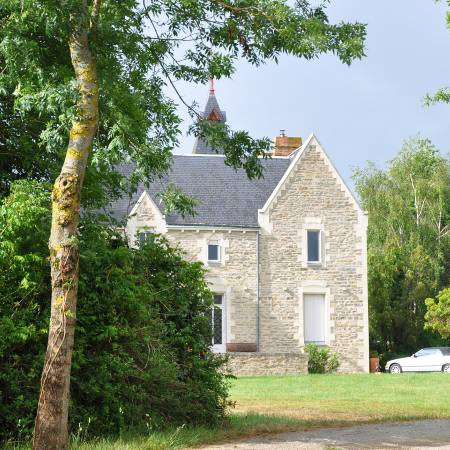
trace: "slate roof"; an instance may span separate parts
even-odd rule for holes
[[[221,110],[213,90],[211,90],[205,108],[204,112],[202,114],[202,118],[208,118],[214,110],[218,116],[219,122],[226,123],[226,112]],[[193,154],[207,154],[214,155],[224,153],[218,149],[218,151],[215,150],[205,142],[201,139],[197,139],[194,145]]]
[[[177,213],[166,216],[167,225],[197,225],[251,228],[258,227],[257,213],[258,209],[262,208],[284,174],[292,160],[288,158],[275,158],[262,161],[264,169],[264,178],[249,180],[244,170],[240,169],[236,171],[225,165],[223,156],[217,156],[174,155],[171,173],[160,180],[153,182],[147,190],[142,184],[130,203],[128,199],[121,199],[111,205],[113,214],[117,220],[124,220],[145,189],[163,214],[164,207],[158,195],[170,182],[180,188],[187,194],[196,198],[200,203],[196,208],[196,216],[183,218]],[[132,171],[132,165],[122,166],[122,172],[125,176]]]

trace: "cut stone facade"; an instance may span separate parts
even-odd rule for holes
[[[226,370],[237,376],[282,375],[294,375],[307,373],[307,366],[308,360],[307,355],[300,353],[261,353],[230,353],[228,356],[229,359],[227,365]]]
[[[225,316],[226,330],[224,338],[226,343],[253,344],[257,343],[257,257],[257,230],[231,230],[227,231],[197,230],[176,230],[170,229],[167,235],[169,239],[178,244],[186,253],[188,259],[200,261],[204,263],[208,270],[207,277],[211,290],[215,293],[224,295],[225,303]],[[208,242],[217,242],[221,249],[221,262],[208,262],[206,253]]]
[[[213,292],[223,295],[225,332],[222,351],[229,350],[231,357],[229,366],[234,373],[242,375],[306,372],[306,358],[303,354],[305,345],[304,301],[305,295],[323,295],[325,312],[325,344],[339,354],[340,372],[367,372],[369,365],[366,242],[367,218],[342,180],[313,134],[299,149],[290,156],[288,168],[258,214],[258,226],[251,227],[215,226],[204,224],[170,225],[150,195],[144,192],[129,215],[126,231],[131,241],[139,230],[150,230],[165,235],[184,250],[188,259],[202,261],[207,268],[207,279]],[[320,262],[307,263],[307,230],[314,230],[320,233]],[[217,244],[220,248],[220,257],[218,262],[208,262],[208,243]],[[214,156],[192,156],[192,158],[214,158]]]
[[[340,370],[346,372],[368,371],[368,347],[366,236],[366,217],[345,188],[315,139],[305,150],[291,171],[285,185],[274,199],[267,212],[270,233],[263,230],[260,240],[261,267],[260,272],[260,351],[265,352],[294,352],[304,348],[303,294],[325,294],[326,312],[326,344],[339,354]],[[322,231],[322,264],[310,264],[306,263],[306,232],[308,228]]]

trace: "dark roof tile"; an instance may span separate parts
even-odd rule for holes
[[[236,170],[224,164],[224,156],[216,156],[175,155],[171,172],[160,180],[153,182],[147,190],[162,213],[164,208],[160,201],[159,193],[163,191],[170,182],[187,194],[196,198],[200,203],[196,208],[196,216],[183,218],[175,212],[165,217],[168,225],[197,225],[235,227],[258,227],[257,209],[262,208],[282,177],[292,160],[288,158],[275,158],[261,161],[264,168],[264,178],[250,180],[243,169]],[[121,199],[111,205],[113,214],[118,221],[125,217],[145,189],[142,184],[130,203],[127,199]],[[131,172],[131,166],[123,166],[122,171],[125,175]]]

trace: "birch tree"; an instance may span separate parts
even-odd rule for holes
[[[180,121],[176,113],[176,104],[165,95],[166,88],[172,88],[179,103],[187,107],[195,120],[191,132],[214,144],[220,143],[225,149],[225,163],[235,168],[243,167],[251,178],[263,175],[258,156],[271,148],[268,138],[253,139],[244,131],[232,131],[226,125],[201,121],[196,106],[186,103],[176,81],[206,83],[209,79],[231,76],[237,59],[244,59],[256,66],[266,61],[276,61],[284,53],[310,60],[330,51],[346,64],[364,56],[365,25],[358,23],[329,23],[324,4],[312,7],[307,0],[298,0],[293,8],[282,0],[265,1],[261,0],[155,0],[144,2],[133,0],[3,0],[0,7],[0,95],[14,99],[14,108],[23,118],[32,117],[43,118],[36,147],[57,153],[63,163],[52,192],[52,224],[49,244],[52,282],[51,313],[47,353],[43,371],[33,444],[33,449],[66,449],[68,445],[67,424],[71,360],[74,339],[79,269],[78,228],[81,207],[98,206],[125,192],[131,192],[140,180],[150,181],[169,169],[171,151],[177,142]],[[119,163],[133,160],[137,171],[128,179],[122,179],[115,169]],[[178,195],[165,197],[166,207],[174,206],[189,211],[191,206]]]
[[[449,283],[450,253],[450,168],[449,161],[441,155],[428,139],[416,138],[407,141],[397,156],[390,162],[386,170],[377,169],[372,163],[366,169],[355,171],[356,188],[364,206],[369,212],[368,247],[369,279],[369,305],[371,346],[382,353],[409,353],[422,346],[438,344],[434,335],[428,331],[424,331],[425,299],[434,296]]]

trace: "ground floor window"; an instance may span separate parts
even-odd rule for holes
[[[305,344],[312,343],[325,345],[326,341],[326,313],[325,294],[304,294],[303,302],[304,304],[304,338]]]
[[[220,352],[225,352],[225,331],[224,296],[221,294],[214,294],[214,303],[210,311],[210,321],[212,329],[212,341],[213,351]]]

